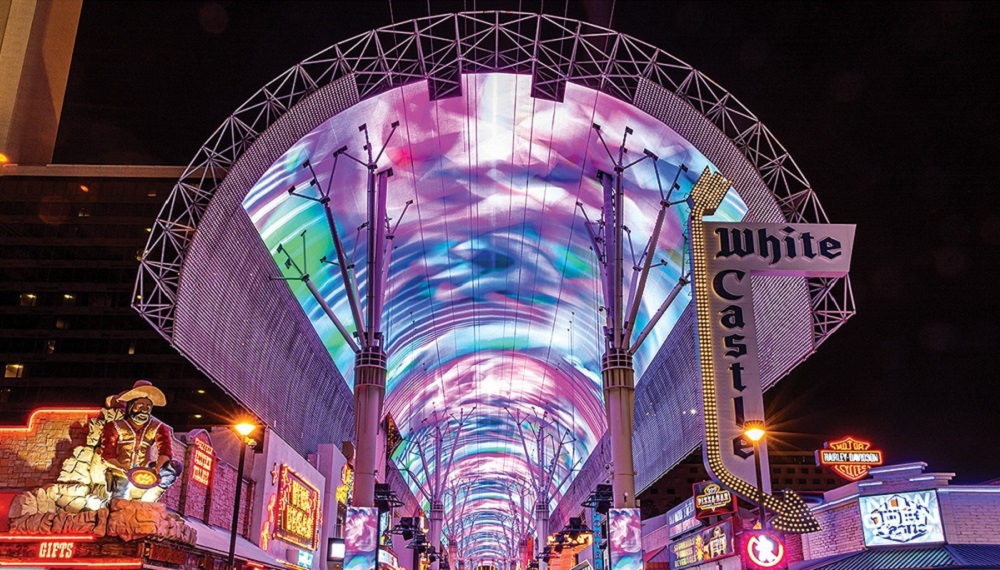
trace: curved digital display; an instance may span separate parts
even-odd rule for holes
[[[388,182],[388,216],[395,231],[384,313],[388,373],[385,405],[406,441],[420,440],[426,454],[434,454],[429,429],[438,422],[456,423],[451,415],[464,410],[468,417],[457,443],[449,479],[479,488],[462,502],[465,514],[486,517],[478,527],[486,543],[495,543],[503,525],[489,514],[508,501],[504,485],[537,480],[535,439],[522,446],[520,434],[539,429],[569,442],[560,448],[548,494],[553,507],[606,429],[600,375],[603,316],[598,266],[578,203],[592,220],[600,218],[602,191],[596,173],[614,166],[591,125],[598,123],[615,155],[626,127],[632,128],[625,163],[642,158],[644,147],[658,156],[659,179],[665,193],[683,163],[671,201],[684,199],[708,160],[673,130],[624,102],[570,83],[561,103],[530,98],[531,77],[506,74],[465,75],[462,97],[430,101],[426,82],[418,82],[366,100],[327,120],[290,147],[248,192],[242,204],[276,262],[275,276],[297,277],[279,246],[299,264],[346,327],[353,331],[351,314],[338,268],[320,260],[337,258],[322,204],[289,193],[315,193],[304,161],[309,160],[322,187],[331,187],[331,204],[345,248],[356,269],[362,300],[365,296],[367,247],[361,226],[366,220],[366,168],[341,156],[332,178],[333,152],[345,145],[352,156],[365,157],[359,125],[366,124],[376,151],[395,120],[401,124],[379,161],[379,170],[393,169]],[[682,201],[668,210],[634,330],[642,329],[687,269],[682,267],[688,208]],[[626,285],[651,234],[661,198],[652,160],[645,160],[625,172]],[[353,378],[354,353],[301,280],[289,280],[289,286],[346,379]],[[634,356],[638,381],[691,298],[685,287]],[[432,477],[409,445],[400,445],[392,457],[416,488]],[[732,190],[713,219],[723,221],[741,220],[747,208]],[[453,438],[445,436],[443,457],[450,457]],[[529,507],[511,515],[532,518]],[[446,511],[458,508],[446,499]]]

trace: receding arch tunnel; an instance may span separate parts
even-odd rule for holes
[[[388,213],[394,232],[383,315],[388,374],[385,404],[404,440],[391,454],[395,485],[405,483],[416,498],[434,475],[416,452],[416,441],[431,453],[435,428],[454,433],[459,413],[465,423],[457,438],[439,438],[452,462],[447,516],[477,519],[476,549],[497,554],[511,519],[531,519],[534,444],[521,435],[543,429],[561,439],[548,492],[555,518],[567,516],[585,489],[604,477],[604,413],[600,375],[602,326],[599,272],[583,216],[600,217],[601,187],[597,173],[614,168],[593,124],[616,146],[629,128],[628,157],[657,156],[625,171],[628,282],[650,236],[664,188],[671,200],[635,328],[642,329],[686,272],[684,232],[689,211],[683,200],[703,168],[722,171],[734,184],[717,216],[718,220],[826,221],[810,186],[783,148],[740,102],[686,64],[647,44],[590,24],[535,14],[484,12],[429,17],[377,30],[344,41],[298,64],[252,97],[207,142],[171,195],[153,231],[137,285],[139,311],[182,352],[301,451],[352,438],[351,382],[355,353],[300,276],[304,270],[342,324],[352,320],[322,204],[299,196],[328,187],[339,233],[366,292],[366,169],[336,151],[362,156],[365,126],[376,148],[389,139],[377,169],[393,171],[387,183]],[[691,451],[700,436],[697,373],[688,290],[682,290],[637,351],[635,462],[640,489]],[[754,277],[764,381],[770,387],[837,327],[817,328],[812,303],[821,296],[802,279]]]

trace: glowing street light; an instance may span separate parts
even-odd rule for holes
[[[755,462],[756,476],[756,481],[758,493],[758,512],[761,529],[766,529],[766,512],[764,502],[764,495],[762,485],[761,463],[760,454],[760,443],[767,435],[764,422],[760,420],[748,420],[743,423],[744,430],[743,435],[752,442]]]
[[[246,448],[254,446],[256,442],[248,437],[255,430],[257,426],[248,422],[241,422],[232,426],[235,431],[240,435],[240,450],[237,473],[234,506],[229,549],[228,556],[228,569],[233,570],[235,561],[235,552],[242,486]]]
[[[239,423],[234,426],[234,428],[244,439],[248,436],[256,429],[255,425],[248,423]]]

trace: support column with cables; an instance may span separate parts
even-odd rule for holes
[[[400,123],[394,121],[379,153],[374,153],[367,126],[362,124],[358,130],[364,134],[367,160],[363,161],[349,154],[345,145],[334,152],[330,176],[325,187],[321,184],[310,160],[303,161],[302,167],[310,172],[309,193],[291,187],[287,192],[291,195],[317,202],[322,205],[334,246],[337,261],[330,261],[324,256],[320,261],[337,266],[353,320],[354,330],[353,335],[337,317],[310,279],[304,264],[301,270],[280,245],[278,251],[287,255],[286,267],[298,269],[298,276],[284,279],[302,280],[355,354],[354,389],[355,421],[355,475],[352,505],[366,507],[374,506],[379,429],[385,393],[387,355],[384,348],[385,340],[382,331],[382,315],[393,240],[406,209],[401,214],[394,227],[390,227],[387,212],[387,182],[392,173],[391,169],[378,171],[378,162]],[[330,201],[332,184],[338,161],[342,155],[367,169],[367,219],[363,227],[367,228],[367,302],[362,306],[353,262],[347,254]]]
[[[606,320],[604,328],[604,354],[602,358],[602,375],[606,414],[613,461],[612,474],[614,494],[613,506],[617,508],[631,508],[635,506],[634,472],[632,450],[635,380],[633,356],[687,281],[681,262],[681,277],[674,289],[640,333],[634,343],[631,339],[654,256],[657,248],[667,209],[681,201],[669,201],[680,173],[688,169],[681,164],[668,193],[664,194],[657,165],[659,157],[645,149],[641,158],[626,162],[626,142],[633,129],[626,127],[616,158],[606,143],[600,125],[594,124],[593,128],[606,151],[614,167],[612,172],[597,172],[603,191],[601,218],[594,223],[589,220],[581,202],[577,204],[585,219],[585,226],[598,259]],[[624,220],[624,171],[647,159],[652,160],[660,193],[660,204],[653,232],[639,259],[635,260],[633,251],[632,278],[629,285],[625,284],[624,241],[632,239]]]

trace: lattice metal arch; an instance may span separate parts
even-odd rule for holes
[[[461,96],[461,74],[493,72],[531,74],[533,97],[561,101],[568,80],[632,104],[641,82],[649,81],[677,95],[721,131],[750,162],[770,190],[788,222],[827,223],[827,217],[803,172],[773,134],[736,98],[693,67],[654,46],[600,26],[556,16],[514,12],[466,12],[425,17],[379,28],[340,42],[299,63],[263,87],[229,117],[203,145],[169,195],[155,223],[142,258],[132,306],[162,335],[171,341],[180,275],[186,250],[215,191],[231,167],[260,134],[297,103],[320,88],[338,80],[353,83],[359,101],[412,82],[428,80],[432,99]],[[814,343],[817,347],[856,312],[849,279],[813,280],[809,287],[813,307]]]

